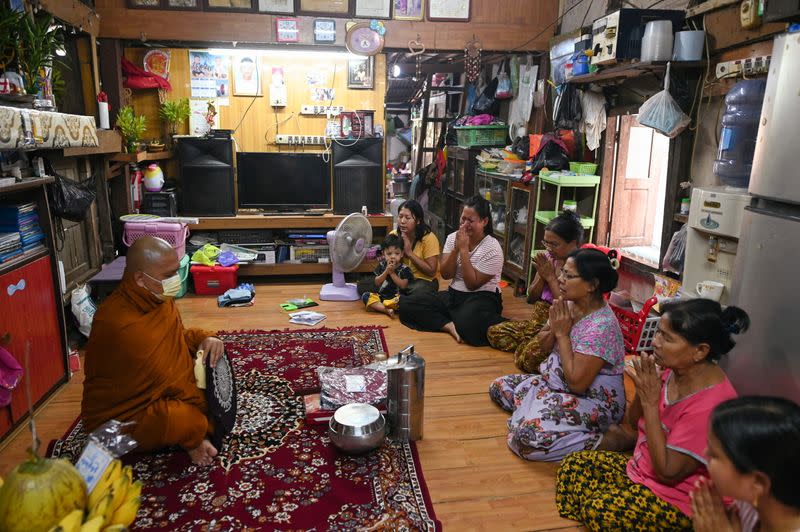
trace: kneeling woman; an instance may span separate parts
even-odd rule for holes
[[[703,456],[707,443],[707,429],[711,413],[717,405],[736,396],[735,390],[716,362],[735,345],[730,335],[745,330],[749,323],[748,314],[736,307],[728,307],[723,311],[719,303],[704,299],[695,299],[664,306],[658,331],[653,341],[654,355],[643,354],[627,371],[636,386],[636,397],[631,407],[630,418],[638,427],[638,436],[632,459],[616,452],[592,451],[574,453],[563,461],[557,475],[556,502],[561,516],[583,522],[589,530],[625,530],[692,531],[690,494],[699,478],[707,473]]]
[[[411,328],[426,331],[446,331],[458,341],[477,346],[487,345],[486,331],[490,326],[502,321],[502,300],[498,286],[504,260],[501,245],[493,235],[490,213],[490,203],[485,199],[476,195],[465,202],[459,229],[448,236],[443,249],[440,269],[441,277],[452,280],[448,290],[435,293],[425,293],[406,298],[401,295],[400,306],[400,315],[402,323]]]
[[[552,352],[539,368],[540,375],[516,374],[502,377],[493,382],[489,391],[491,398],[513,414],[508,423],[508,444],[511,450],[523,458],[531,460],[556,461],[571,452],[597,448],[607,428],[622,419],[626,403],[623,380],[624,362],[624,344],[618,321],[602,295],[616,287],[618,276],[607,256],[598,250],[582,249],[570,254],[558,278],[559,297],[550,308],[548,324],[544,326],[538,336],[543,347]]]

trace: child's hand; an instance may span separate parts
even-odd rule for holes
[[[391,261],[387,261],[386,270],[386,271],[390,273],[390,274],[394,272],[396,268],[396,265],[394,261],[390,260]]]

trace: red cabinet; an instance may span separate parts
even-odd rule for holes
[[[44,256],[0,276],[0,337],[7,332],[11,334],[11,343],[7,348],[25,368],[25,346],[30,340],[30,352],[29,365],[18,388],[13,393],[11,407],[11,422],[17,422],[27,411],[25,392],[25,379],[30,382],[32,398],[35,405],[66,377],[65,352],[58,311],[60,301],[55,298],[50,256]],[[4,414],[0,413],[0,437],[4,431]]]

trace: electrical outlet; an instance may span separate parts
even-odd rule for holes
[[[286,145],[296,145],[300,146],[307,145],[324,145],[325,141],[325,137],[321,135],[287,135],[281,134],[276,136],[275,140],[275,144]]]
[[[749,76],[763,74],[768,74],[771,56],[755,56],[737,60],[718,63],[716,67],[716,79],[743,76]]]
[[[333,115],[338,115],[344,110],[343,106],[314,105],[313,105],[303,105],[301,108],[301,115],[327,115],[329,111]]]

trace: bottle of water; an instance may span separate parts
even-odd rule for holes
[[[718,154],[713,166],[713,171],[725,185],[736,187],[748,187],[762,106],[766,85],[766,79],[744,80],[734,85],[725,97],[726,108],[721,121],[722,128],[719,141]]]

